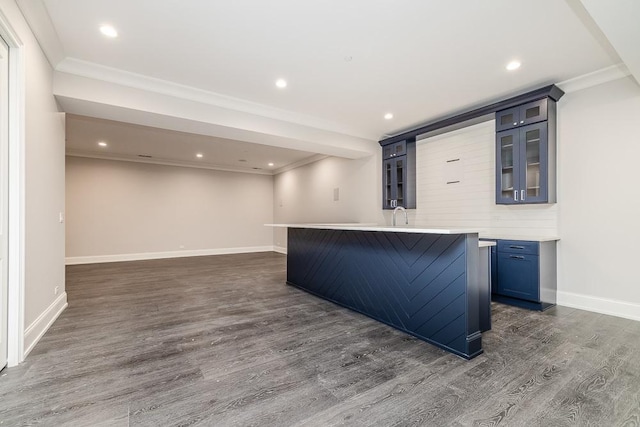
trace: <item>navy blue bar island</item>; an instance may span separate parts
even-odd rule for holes
[[[287,283],[387,324],[464,358],[470,359],[482,353],[480,325],[480,301],[478,233],[461,230],[424,229],[405,227],[330,225],[282,225],[288,227],[287,272]]]

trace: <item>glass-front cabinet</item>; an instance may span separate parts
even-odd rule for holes
[[[400,156],[402,157],[389,159],[384,161],[384,187],[385,191],[384,198],[384,208],[388,208],[391,209],[400,206],[405,207],[405,186],[407,175],[406,160],[406,156]]]
[[[547,122],[543,122],[496,133],[496,203],[501,204],[544,203],[548,202],[548,171],[549,167],[548,144],[548,131]]]
[[[383,209],[393,209],[400,206],[408,209],[416,207],[415,186],[415,140],[408,140],[382,147],[383,149]]]

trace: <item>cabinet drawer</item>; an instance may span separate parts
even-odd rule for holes
[[[530,241],[506,240],[497,240],[497,252],[500,253],[524,254],[531,255],[539,255],[539,243]]]

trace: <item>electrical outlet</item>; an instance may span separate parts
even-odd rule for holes
[[[57,295],[59,291],[59,286],[56,286],[54,289],[54,295]]]
[[[63,212],[59,212],[59,223],[64,223],[64,214]]]
[[[333,201],[339,201],[339,188],[337,187],[333,189]]]
[[[179,245],[180,250],[181,249],[184,249],[186,247],[183,245]]]

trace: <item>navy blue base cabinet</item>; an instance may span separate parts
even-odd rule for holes
[[[496,250],[492,254],[497,271],[493,277],[492,290],[492,300],[536,310],[544,310],[556,304],[557,282],[556,251],[556,241],[543,242],[504,240],[498,240]]]
[[[480,300],[478,273],[478,234],[436,234],[320,229],[288,228],[287,283],[397,328],[462,357],[469,359],[482,353],[479,306]]]

